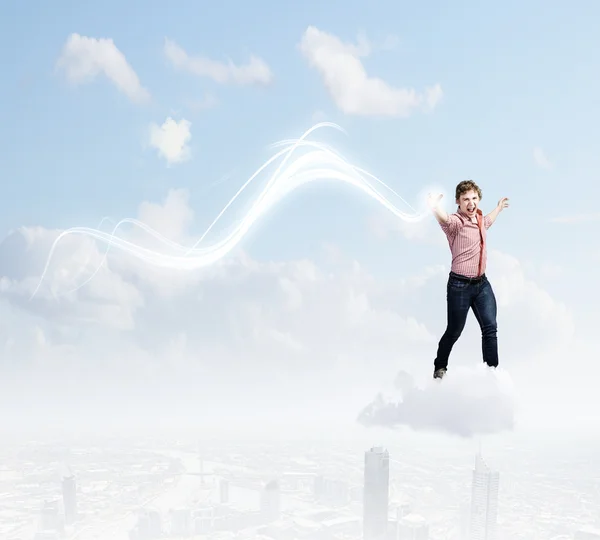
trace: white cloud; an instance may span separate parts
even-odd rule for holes
[[[165,39],[164,53],[171,64],[174,68],[183,71],[202,77],[207,77],[220,84],[255,85],[269,85],[273,79],[273,75],[267,63],[262,58],[252,55],[247,63],[242,65],[237,65],[232,61],[216,61],[203,56],[191,56],[173,40]]]
[[[488,274],[493,283],[498,305],[500,337],[506,341],[508,332],[514,333],[519,339],[512,339],[509,347],[505,345],[503,349],[506,357],[521,354],[544,356],[564,348],[575,338],[575,320],[571,309],[564,303],[556,300],[545,290],[525,274],[523,266],[517,258],[491,249],[489,253]],[[523,327],[528,330],[523,333]]]
[[[139,220],[148,225],[165,237],[175,242],[180,242],[184,241],[186,231],[193,221],[194,213],[189,204],[190,191],[183,189],[172,189],[168,193],[163,205],[147,201],[140,204],[138,211],[139,215]]]
[[[52,320],[58,326],[94,323],[110,328],[131,329],[135,326],[133,313],[143,302],[139,290],[122,276],[112,271],[109,265],[102,267],[86,287],[77,292],[73,291],[90,276],[103,260],[105,249],[93,242],[89,237],[73,236],[64,238],[56,251],[57,263],[49,264],[46,279],[50,286],[40,290],[39,295],[29,300],[38,285],[49,252],[60,231],[47,230],[40,227],[30,228],[23,227],[12,233],[0,245],[0,258],[4,260],[0,266],[0,293],[14,305]],[[10,260],[3,257],[10,255]]]
[[[57,67],[65,71],[67,79],[72,83],[77,84],[89,83],[95,80],[98,75],[103,74],[122,92],[131,100],[138,103],[146,103],[150,98],[150,94],[141,84],[137,74],[128,62],[124,55],[117,47],[112,39],[87,37],[73,32],[69,37],[57,62]]]
[[[430,380],[422,387],[417,386],[410,374],[402,371],[397,375],[394,392],[388,398],[381,393],[359,414],[358,421],[367,426],[383,426],[391,428],[408,427],[418,431],[424,430],[441,432],[464,437],[495,434],[513,430],[515,423],[515,390],[509,374],[502,369],[492,370],[481,364],[474,367],[460,367],[448,373],[443,380]]]
[[[545,262],[535,263],[531,261],[523,262],[523,268],[527,273],[529,275],[537,281],[542,282],[546,282],[556,280],[564,277],[567,273],[564,266],[551,262]]]
[[[419,93],[413,89],[392,87],[382,79],[368,75],[361,59],[371,53],[372,47],[365,37],[360,36],[356,45],[345,43],[335,36],[309,25],[302,38],[299,48],[308,61],[320,74],[328,91],[338,108],[346,114],[372,116],[407,117],[417,110],[432,111],[442,98],[443,93],[440,85],[436,84]]]
[[[533,157],[534,161],[538,167],[548,170],[553,169],[553,164],[546,155],[544,151],[540,146],[536,146],[533,151]]]
[[[178,122],[169,116],[160,127],[155,123],[151,124],[149,133],[150,145],[157,150],[159,155],[165,159],[169,165],[180,163],[190,159],[191,155],[191,151],[188,144],[191,139],[191,124],[188,120],[182,119]]]

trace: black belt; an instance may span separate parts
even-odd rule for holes
[[[469,277],[458,274],[451,271],[449,274],[451,278],[470,283],[477,283],[482,281],[486,278],[485,273],[480,276],[476,277]]]

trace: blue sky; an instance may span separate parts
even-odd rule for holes
[[[533,264],[535,279],[558,302],[577,302],[578,332],[592,325],[590,303],[581,299],[581,283],[592,279],[599,253],[586,239],[598,226],[598,219],[564,224],[551,223],[553,218],[597,213],[600,161],[597,146],[600,117],[599,36],[597,29],[600,6],[593,2],[505,2],[415,3],[338,1],[293,3],[271,2],[128,2],[40,2],[34,7],[21,2],[4,3],[0,20],[0,40],[3,70],[0,98],[3,114],[0,130],[3,203],[0,218],[0,237],[21,226],[60,229],[81,225],[95,227],[102,217],[135,217],[143,200],[161,204],[171,189],[187,188],[195,220],[190,233],[198,236],[247,177],[271,155],[267,145],[300,135],[319,118],[338,123],[348,134],[325,131],[317,135],[386,182],[412,204],[429,184],[445,189],[447,209],[455,184],[466,177],[476,180],[484,190],[483,209],[490,212],[501,197],[509,196],[512,207],[501,215],[489,237],[491,247],[514,257],[526,268]],[[261,222],[244,245],[258,261],[301,259],[323,260],[322,242],[334,245],[378,275],[393,278],[421,272],[429,265],[447,264],[449,255],[440,231],[433,229],[433,242],[415,242],[400,233],[381,239],[371,229],[372,218],[386,212],[346,187],[314,186],[293,195]],[[393,87],[410,87],[420,93],[438,83],[444,95],[432,112],[416,110],[406,118],[345,113],[298,47],[310,25],[351,45],[362,35],[373,45],[370,55],[360,58],[369,77],[378,77]],[[101,74],[87,84],[70,84],[56,64],[66,43],[73,32],[94,39],[111,38],[152,98],[146,103],[136,103]],[[175,69],[164,54],[165,38],[173,41],[189,55],[243,64],[254,54],[268,64],[274,80],[268,85],[224,84]],[[191,121],[190,160],[169,166],[148,143],[150,124],[162,125],[167,118]],[[535,161],[537,146],[553,166],[545,168]],[[195,108],[208,94],[216,100],[211,107]],[[559,275],[539,270],[551,266],[561,266]],[[228,174],[230,179],[209,190],[210,185]],[[342,84],[350,94],[355,87],[348,79]],[[443,294],[439,297],[441,318],[444,314]]]
[[[77,222],[91,224],[104,215],[132,215],[141,198],[160,198],[170,186],[194,189],[235,170],[230,190],[266,158],[266,144],[300,133],[312,124],[311,114],[318,109],[349,131],[349,137],[335,139],[356,160],[399,189],[409,201],[423,184],[437,181],[449,189],[465,175],[480,181],[488,203],[510,194],[515,217],[504,229],[511,229],[521,212],[560,214],[562,201],[546,186],[570,181],[575,176],[582,182],[599,170],[593,135],[598,122],[597,34],[593,22],[600,9],[588,1],[582,9],[572,9],[559,2],[527,2],[526,8],[515,2],[483,7],[475,2],[464,2],[451,9],[440,3],[418,6],[392,3],[330,2],[326,8],[313,1],[293,8],[277,2],[223,2],[206,7],[194,2],[179,2],[175,8],[160,2],[127,2],[124,8],[115,3],[61,3],[37,8],[33,16],[25,4],[13,2],[1,22],[4,73],[1,98],[5,105],[3,173],[11,202],[0,220],[2,230],[25,224],[69,226]],[[415,114],[410,119],[349,117],[338,112],[320,79],[298,52],[297,44],[309,24],[353,43],[361,30],[375,43],[395,34],[399,47],[390,51],[375,51],[365,61],[368,73],[393,85],[423,88],[439,81],[444,93],[443,101],[432,115]],[[112,37],[153,97],[150,106],[135,106],[101,76],[94,83],[71,89],[54,67],[64,42],[72,31],[90,37]],[[265,59],[273,71],[274,84],[266,89],[219,85],[209,80],[175,72],[166,62],[162,49],[165,36],[175,41],[190,54],[202,54],[218,60],[228,57],[241,64],[253,53]],[[192,161],[169,170],[141,144],[147,123],[161,123],[169,113],[192,120]],[[559,167],[550,175],[535,168],[531,149],[539,144]],[[185,107],[185,101],[200,100],[207,90],[220,101],[213,109],[196,112]],[[577,211],[593,210],[593,201],[600,192],[591,179]],[[301,197],[303,210],[318,197]],[[43,201],[55,194],[59,202],[50,206]],[[530,188],[536,192],[535,206],[527,193]],[[360,211],[360,204],[349,203],[352,212]]]

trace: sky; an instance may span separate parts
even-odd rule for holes
[[[252,2],[62,2],[31,6],[9,1],[1,7],[0,162],[3,193],[0,217],[0,397],[13,422],[74,418],[153,422],[156,417],[210,423],[257,420],[354,423],[359,412],[404,372],[423,386],[429,409],[414,414],[408,425],[435,424],[447,433],[476,432],[485,420],[467,417],[475,402],[489,412],[488,432],[539,429],[560,438],[567,431],[590,432],[600,403],[593,381],[599,350],[593,336],[598,324],[596,275],[600,158],[596,149],[600,118],[599,37],[595,25],[600,9],[594,2],[454,3],[339,2],[290,4],[260,1]],[[432,216],[413,224],[404,221],[352,186],[326,181],[294,190],[262,216],[232,251],[201,270],[177,271],[156,267],[114,247],[93,280],[72,293],[101,264],[107,245],[80,234],[62,240],[37,295],[32,299],[57,234],[72,227],[103,228],[127,217],[141,220],[174,242],[192,246],[242,185],[274,152],[273,143],[297,138],[318,122],[333,122],[344,131],[323,128],[310,135],[389,185],[405,202],[393,199],[403,212],[421,209],[427,191],[443,191],[446,210],[453,211],[453,189],[461,179],[474,179],[483,189],[482,209],[486,214],[505,196],[511,203],[488,232],[488,275],[497,296],[501,374],[496,382],[482,381],[480,332],[473,314],[449,361],[456,377],[444,395],[431,385],[433,358],[446,321],[445,286],[451,260],[447,242]],[[205,239],[217,242],[260,194],[261,184],[253,184]],[[158,249],[141,230],[126,226],[119,234],[130,241]]]

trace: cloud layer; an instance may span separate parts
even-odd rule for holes
[[[322,260],[256,261],[239,249],[214,265],[194,272],[161,270],[112,248],[94,278],[79,289],[104,260],[107,246],[80,235],[67,237],[61,242],[39,293],[30,300],[42,274],[51,246],[60,231],[25,226],[11,233],[0,244],[0,316],[6,323],[0,333],[2,398],[15,409],[15,418],[32,410],[53,411],[54,418],[91,411],[121,419],[126,408],[147,419],[159,414],[183,419],[189,410],[202,411],[205,419],[226,414],[232,419],[242,412],[302,410],[308,419],[322,409],[342,408],[345,418],[353,418],[401,366],[405,373],[400,402],[379,399],[360,415],[363,425],[403,426],[468,436],[512,429],[514,411],[509,379],[501,373],[539,366],[554,372],[575,338],[573,313],[530,278],[516,257],[490,250],[490,275],[499,305],[500,369],[495,377],[474,367],[481,363],[480,332],[473,315],[451,355],[449,376],[437,385],[431,379],[434,352],[445,325],[445,284],[448,269],[439,266],[423,267],[418,274],[379,279],[358,262],[345,259],[342,254]],[[194,218],[187,190],[171,190],[162,202],[142,202],[136,216],[171,241],[192,245],[196,239],[189,234]],[[121,234],[129,241],[154,248],[142,230],[125,228]],[[421,388],[412,383],[412,378],[430,381]]]

